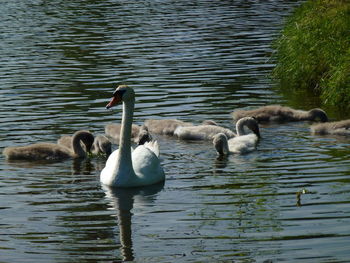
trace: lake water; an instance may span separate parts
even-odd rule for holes
[[[309,122],[261,125],[262,138],[256,151],[250,154],[219,160],[210,142],[183,142],[173,138],[158,136],[166,179],[165,184],[139,189],[107,190],[99,184],[99,174],[106,160],[97,158],[80,162],[71,160],[55,163],[9,162],[0,156],[1,223],[0,228],[0,262],[120,262],[125,261],[146,262],[348,262],[350,257],[350,138],[321,137],[310,135]],[[83,128],[102,134],[107,123],[121,121],[121,106],[111,111],[105,109],[116,84],[128,84],[136,89],[137,98],[134,123],[141,125],[146,118],[175,118],[196,123],[211,119],[228,128],[234,128],[230,114],[234,109],[255,107],[275,103],[306,109],[320,106],[315,98],[300,97],[296,100],[275,91],[268,75],[273,67],[271,42],[278,34],[285,18],[298,3],[294,1],[116,1],[8,0],[1,4],[0,43],[0,151],[5,147],[45,141],[54,142],[61,136]],[[326,108],[331,119],[349,118],[350,114]],[[302,192],[298,203],[296,192]]]

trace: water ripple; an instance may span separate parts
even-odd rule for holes
[[[0,156],[2,213],[0,243],[1,259],[5,262],[61,262],[73,259],[80,262],[121,261],[154,262],[222,262],[226,261],[249,262],[261,261],[344,262],[348,261],[349,219],[349,138],[310,136],[308,123],[261,125],[262,138],[255,153],[218,159],[211,142],[185,142],[157,135],[167,179],[164,185],[149,189],[114,192],[100,187],[98,176],[106,160],[95,159],[82,162],[68,161],[60,163],[24,162],[9,162]],[[5,147],[43,141],[54,142],[62,135],[71,134],[79,129],[88,129],[95,133],[104,133],[104,124],[121,120],[121,107],[111,111],[104,110],[115,84],[128,83],[138,91],[134,122],[141,125],[146,118],[177,118],[197,124],[206,119],[211,119],[228,128],[235,129],[230,114],[235,108],[247,108],[274,103],[290,103],[275,92],[267,76],[273,67],[271,41],[278,35],[284,18],[297,3],[293,1],[114,1],[44,1],[40,0],[22,1],[10,0],[0,6],[2,12],[0,62],[2,67],[0,84],[0,151]],[[314,102],[300,98],[305,108]]]

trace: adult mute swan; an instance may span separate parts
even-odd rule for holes
[[[310,127],[312,134],[327,135],[350,135],[350,119],[346,120],[332,122],[316,124],[315,124]]]
[[[213,144],[216,150],[219,155],[225,155],[230,153],[234,153],[243,154],[250,152],[256,149],[256,146],[259,138],[257,134],[254,133],[246,134],[243,127],[244,127],[245,123],[250,122],[256,122],[256,120],[250,117],[246,117],[239,120],[236,124],[237,136],[229,139],[227,137],[224,133],[220,133],[216,134],[213,138]]]
[[[95,137],[94,136],[94,141],[92,146],[91,148],[91,152],[96,155],[100,154],[104,154],[108,157],[111,153],[112,145],[108,138],[105,136],[100,134]],[[66,136],[63,136],[57,140],[57,144],[64,146],[72,150],[73,148],[72,140],[72,136],[64,135]]]
[[[86,157],[86,152],[82,147],[81,142],[85,145],[86,151],[90,152],[94,139],[93,135],[89,132],[85,131],[79,131],[74,134],[72,140],[72,150],[64,146],[52,143],[41,143],[33,144],[25,146],[13,147],[8,147],[4,149],[3,153],[7,159],[12,160],[62,160],[72,158],[82,158]]]
[[[316,108],[309,111],[297,110],[289,107],[277,105],[270,105],[268,106],[264,106],[256,109],[250,110],[235,110],[232,114],[234,120],[237,121],[243,117],[247,117],[248,116],[253,117],[259,122],[278,122],[299,121],[314,121],[318,120],[322,122],[327,122],[328,118],[326,114],[322,109]]]
[[[225,134],[226,138],[232,138],[236,136],[234,132],[229,129],[216,125],[205,125],[201,125],[193,126],[179,127],[175,130],[174,135],[181,139],[186,140],[212,140],[216,134],[221,133]],[[258,124],[256,120],[252,118],[244,118],[244,120],[237,125],[237,132],[241,132],[241,135],[244,131],[244,126],[248,127],[251,130],[258,136],[260,135]]]
[[[132,152],[131,145],[131,137],[133,116],[135,99],[135,94],[133,89],[125,85],[120,85],[115,91],[111,100],[105,108],[110,108],[118,103],[123,102],[123,109],[119,149],[114,151],[109,157],[104,168],[101,172],[100,177],[100,181],[105,185],[116,187],[136,187],[154,184],[165,180],[165,175],[159,160],[159,147],[156,141],[147,142],[143,145],[138,145]]]

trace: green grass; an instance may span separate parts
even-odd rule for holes
[[[278,80],[282,90],[294,91],[296,92],[301,89],[307,89],[319,95],[324,104],[333,105],[346,109],[350,109],[350,0],[308,0],[295,10],[291,17],[288,20],[280,36],[274,44],[276,50],[275,57],[277,65],[273,71],[273,77]]]

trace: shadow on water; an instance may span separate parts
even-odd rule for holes
[[[132,233],[132,210],[135,205],[141,207],[147,205],[147,206],[155,202],[157,194],[162,190],[164,186],[164,182],[158,184],[144,187],[130,188],[111,188],[103,185],[103,189],[105,192],[107,200],[109,200],[110,209],[115,210],[116,216],[118,220],[119,231],[119,235],[121,247],[121,251],[122,261],[132,261],[135,259],[133,250]]]

